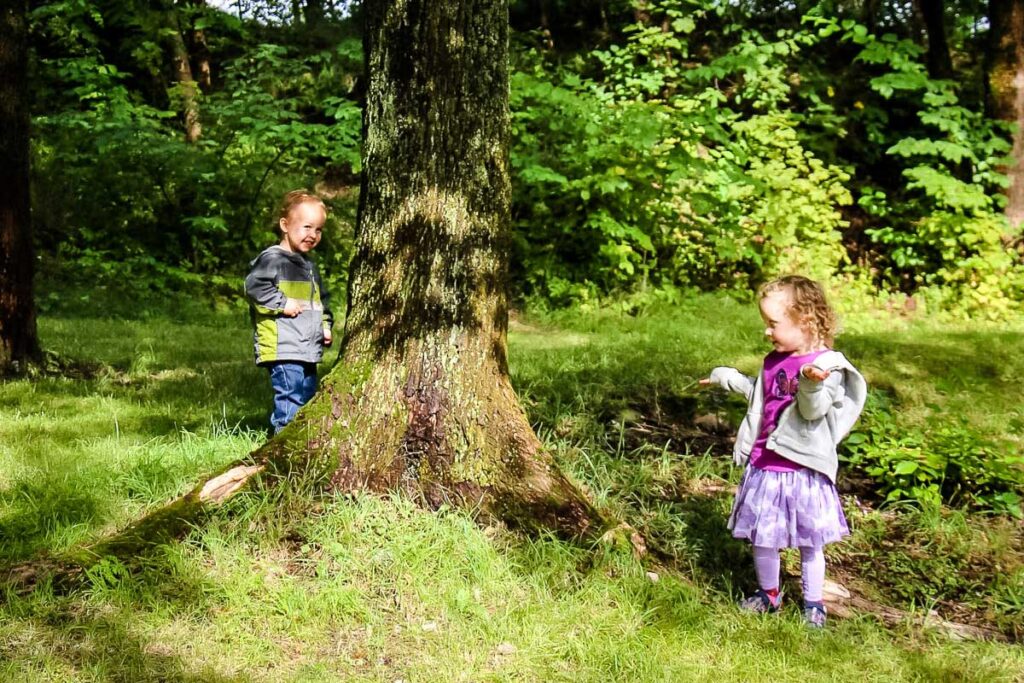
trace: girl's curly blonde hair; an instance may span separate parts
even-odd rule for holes
[[[769,282],[761,286],[758,292],[758,302],[771,294],[780,291],[788,292],[790,298],[788,313],[792,320],[798,324],[829,348],[833,345],[835,336],[838,331],[838,322],[835,313],[829,304],[821,285],[815,281],[799,275],[788,275]]]

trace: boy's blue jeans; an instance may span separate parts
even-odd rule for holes
[[[273,412],[271,416],[271,424],[275,434],[293,419],[298,410],[311,399],[317,388],[317,364],[291,361],[282,361],[268,365],[273,393]]]

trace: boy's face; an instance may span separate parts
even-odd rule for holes
[[[317,246],[321,240],[323,227],[326,217],[323,207],[314,202],[303,202],[292,207],[287,217],[280,219],[279,224],[283,237],[280,246],[289,252],[307,253]]]

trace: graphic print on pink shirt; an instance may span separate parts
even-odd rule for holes
[[[804,365],[812,362],[825,351],[819,350],[808,354],[794,355],[772,351],[765,357],[762,374],[763,394],[763,402],[761,422],[758,436],[753,445],[750,456],[750,461],[753,466],[769,471],[790,472],[800,470],[801,466],[783,457],[766,446],[767,440],[778,424],[778,419],[784,409],[794,401],[798,389],[800,368]]]

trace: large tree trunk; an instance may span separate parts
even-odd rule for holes
[[[381,491],[398,488],[420,495],[431,506],[449,503],[474,506],[521,526],[554,528],[570,536],[592,533],[604,523],[587,499],[558,472],[534,434],[511,387],[506,360],[507,286],[510,186],[507,155],[508,132],[507,9],[504,0],[464,0],[457,2],[379,0],[365,3],[365,46],[369,77],[365,115],[364,170],[356,249],[352,267],[341,370],[327,377],[325,388],[299,421],[339,463],[332,480],[338,488]]]
[[[987,82],[991,114],[996,118],[1017,124],[1013,135],[1012,163],[1006,170],[1010,180],[1007,196],[1006,214],[1014,234],[1018,234],[1024,221],[1024,0],[991,0],[989,11],[991,38],[988,42],[989,48]]]
[[[527,530],[552,530],[566,537],[595,537],[613,526],[558,469],[532,430],[510,384],[506,359],[507,294],[506,285],[509,239],[507,8],[505,0],[371,0],[364,4],[369,81],[364,123],[364,171],[342,358],[313,399],[286,428],[243,463],[236,463],[173,503],[154,512],[117,535],[63,559],[60,567],[80,567],[105,554],[124,556],[183,532],[209,509],[256,479],[283,473],[325,483],[340,491],[406,491],[428,506],[461,505]],[[610,536],[643,551],[643,541],[629,526],[617,525]],[[15,568],[11,575],[17,583],[31,584],[48,565]]]
[[[0,374],[14,370],[39,357],[33,290],[34,263],[31,236],[29,169],[29,102],[27,68],[27,2],[23,0],[7,0],[0,7],[0,161],[0,287]]]

